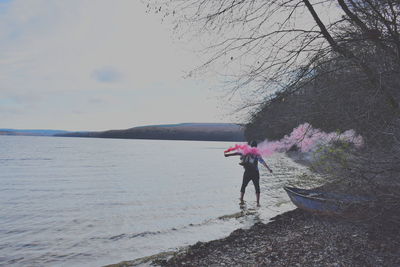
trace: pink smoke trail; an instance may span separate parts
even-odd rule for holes
[[[327,133],[323,132],[322,130],[313,128],[309,123],[304,123],[293,129],[290,135],[287,135],[279,141],[264,141],[257,146],[259,150],[263,156],[269,156],[276,152],[283,152],[287,151],[294,146],[294,145],[298,147],[301,152],[309,152],[322,145],[326,145],[335,141],[342,141],[353,144],[357,149],[363,145],[363,140],[361,136],[356,134],[354,130],[349,130],[344,132],[340,134],[335,132]]]
[[[266,156],[270,156],[276,152],[283,152],[287,151],[295,145],[298,147],[301,152],[309,152],[322,145],[326,145],[335,141],[343,141],[348,143],[352,143],[355,147],[360,148],[363,144],[363,138],[352,130],[345,131],[344,133],[340,134],[334,132],[330,133],[326,133],[318,129],[313,128],[309,123],[304,123],[293,129],[290,135],[287,135],[279,141],[270,141],[266,140],[259,144],[257,148],[244,144],[238,144],[226,150],[225,153],[237,150],[236,151],[245,155],[248,154],[252,154]]]

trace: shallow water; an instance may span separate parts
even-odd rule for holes
[[[238,157],[224,158],[223,151],[234,143],[217,142],[163,141],[137,140],[0,136],[0,265],[31,266],[98,266],[146,256],[202,241],[206,241],[226,236],[236,228],[250,226],[258,221],[267,221],[272,217],[293,207],[282,189],[283,185],[301,183],[313,174],[280,153],[266,159],[273,170],[273,175],[261,170],[261,208],[256,208],[254,190],[251,182],[247,188],[244,207],[240,207],[238,198],[243,170],[238,164]]]

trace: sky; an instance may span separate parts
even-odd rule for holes
[[[225,107],[224,95],[216,78],[208,77],[185,77],[186,73],[201,63],[187,42],[180,42],[172,35],[172,26],[167,23],[161,23],[160,15],[146,13],[146,6],[138,0],[120,0],[116,1],[102,0],[0,0],[0,128],[36,129],[89,130],[124,129],[142,125],[187,122],[233,122],[230,109]]]

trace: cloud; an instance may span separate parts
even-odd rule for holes
[[[98,0],[94,2],[89,0],[75,0],[63,1],[41,0],[31,1],[15,0],[9,4],[7,13],[0,15],[0,76],[2,82],[1,89],[15,91],[34,91],[40,92],[71,90],[95,90],[102,87],[105,83],[109,85],[114,82],[119,81],[118,88],[124,88],[128,90],[140,90],[160,81],[164,83],[173,83],[181,78],[185,70],[189,69],[193,61],[173,44],[171,36],[166,25],[162,25],[158,19],[153,15],[145,13],[145,7],[139,1],[119,0],[117,4],[107,0]]]
[[[96,80],[100,82],[111,83],[119,81],[121,77],[121,74],[113,68],[111,67],[102,67],[102,68],[95,70],[94,70],[92,75],[94,78]]]

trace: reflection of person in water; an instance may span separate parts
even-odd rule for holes
[[[246,187],[250,181],[253,181],[256,193],[257,206],[260,206],[260,191],[259,180],[260,178],[258,166],[258,162],[262,163],[272,174],[272,170],[268,166],[260,155],[254,154],[248,153],[250,154],[243,154],[239,152],[233,153],[224,153],[225,157],[234,156],[241,156],[241,161],[239,164],[243,166],[245,170],[244,172],[242,185],[241,188],[241,194],[240,199],[241,203],[244,203],[244,196]],[[254,141],[249,142],[251,147],[257,147],[257,143],[258,142]]]

